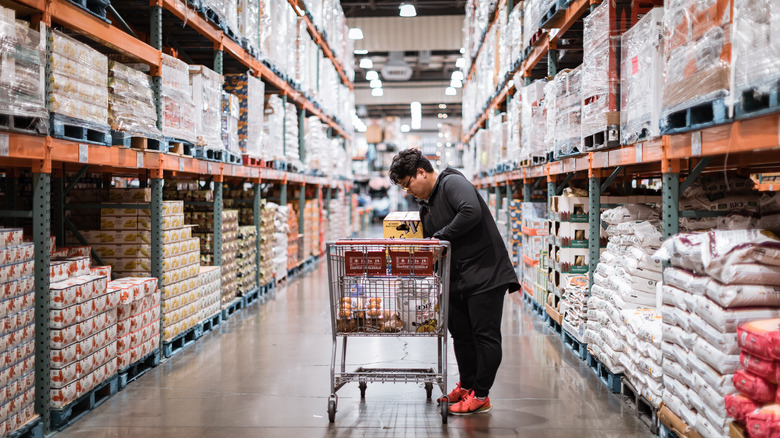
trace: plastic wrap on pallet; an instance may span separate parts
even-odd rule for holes
[[[511,34],[508,25],[508,14],[506,8],[506,4],[503,4],[498,12],[498,21],[493,25],[498,27],[499,38],[498,47],[498,82],[501,83],[509,70],[510,62],[511,44],[510,46]]]
[[[292,103],[287,103],[285,106],[285,151],[285,160],[291,162],[296,162],[300,159],[299,148],[299,140],[298,115],[296,106]]]
[[[223,76],[204,66],[194,65],[189,67],[190,82],[192,86],[192,100],[196,110],[195,119],[195,131],[198,144],[209,149],[223,149],[220,125],[222,118],[222,89],[224,81]]]
[[[522,130],[520,160],[528,160],[534,157],[544,157],[546,153],[545,146],[545,139],[547,131],[547,122],[545,94],[545,89],[547,84],[547,80],[536,80],[531,84],[522,88],[522,103],[521,124]]]
[[[476,164],[475,168],[477,173],[486,173],[489,167],[490,145],[490,132],[486,129],[479,129],[475,136],[476,158]]]
[[[186,63],[168,55],[162,54],[161,72],[162,78],[163,126],[163,134],[167,137],[180,139],[196,143],[196,112],[192,97],[192,89],[189,78],[189,67]]]
[[[667,3],[664,18],[664,85],[662,118],[673,112],[700,104],[726,97],[729,91],[732,43],[732,0],[678,0]]]
[[[507,26],[509,34],[509,43],[511,47],[509,54],[509,65],[511,69],[522,57],[524,47],[523,46],[523,8],[518,5],[515,6],[509,15]]]
[[[265,118],[264,131],[262,145],[263,158],[267,161],[279,160],[284,158],[283,139],[284,103],[278,95],[270,95],[267,101],[265,109]]]
[[[45,40],[41,37],[41,33],[21,23],[15,22],[15,14],[13,10],[0,7],[0,109],[0,113],[45,119],[47,115],[44,99]],[[43,131],[48,128],[40,122],[39,130]]]
[[[266,2],[262,0],[239,0],[237,5],[238,13],[238,31],[242,38],[246,40],[247,45],[251,48],[259,51],[261,47],[261,29],[260,25],[263,13],[265,12],[260,9],[265,7]]]
[[[562,85],[562,75],[558,74],[552,81],[548,82],[544,86],[544,104],[545,108],[546,124],[544,143],[544,148],[545,154],[549,154],[553,153],[555,149],[556,127],[558,107],[556,103],[559,91]]]
[[[237,155],[241,155],[241,151],[239,144],[238,128],[240,115],[240,106],[238,97],[230,93],[224,92],[221,95],[221,138],[224,149]]]
[[[610,135],[614,134],[614,138],[604,138],[605,142],[618,141],[617,130],[619,123],[619,108],[620,82],[618,57],[620,53],[620,37],[616,36],[615,25],[616,17],[612,16],[614,10],[607,1],[595,8],[584,20],[583,46],[582,83],[582,113],[581,132],[583,137],[605,131],[609,131]],[[582,147],[586,146],[584,137]]]
[[[306,162],[306,167],[313,170],[319,170],[323,171],[331,166],[331,160],[329,148],[330,144],[327,138],[325,126],[317,116],[311,116],[306,119],[304,131],[306,152],[305,156]]]
[[[556,158],[580,152],[581,146],[581,89],[582,81],[581,74],[582,70],[581,66],[572,70],[560,72],[553,81],[555,96],[554,126],[553,130],[554,136],[554,146],[553,153]],[[551,115],[548,107],[548,121]]]
[[[51,55],[51,74],[49,78],[49,108],[52,112],[64,115],[78,120],[85,127],[106,127],[108,118],[108,90],[107,86],[108,62],[106,56],[84,44],[73,39],[59,32],[55,31],[50,33]]]
[[[238,25],[238,0],[223,0],[223,7],[222,11],[227,27],[231,29],[233,32],[237,32],[239,28]]]
[[[109,92],[108,100],[109,106],[108,120],[112,130],[138,135],[158,138],[163,136],[157,126],[157,115],[151,79],[148,75],[115,61],[110,61],[108,82]]]
[[[307,29],[306,22],[304,18],[299,17],[296,21],[295,32],[296,30],[294,62],[292,74],[293,80],[298,84],[300,88],[308,92],[311,90],[308,73],[309,73],[308,63],[309,59],[309,54],[313,43]]]
[[[661,105],[663,77],[663,8],[655,8],[622,36],[621,51],[621,143],[625,145],[634,143],[640,140],[656,138],[660,135],[659,124]]]
[[[273,47],[272,32],[272,18],[273,0],[263,0],[260,10],[259,21],[259,44],[258,49],[260,52],[261,59],[266,60],[271,60],[271,51]]]
[[[508,98],[507,111],[507,138],[506,143],[507,155],[507,159],[512,162],[516,163],[521,160],[522,126],[521,121],[522,104],[523,100],[518,94],[513,97]]]
[[[733,53],[734,83],[734,105],[741,105],[744,110],[761,110],[762,104],[769,108],[770,96],[777,95],[780,84],[780,4],[771,0],[734,0]]]
[[[254,158],[262,158],[262,142],[264,118],[264,101],[265,85],[263,81],[248,73],[240,75],[225,75],[225,89],[238,97],[240,108],[240,116],[238,124],[239,145],[242,153]]]

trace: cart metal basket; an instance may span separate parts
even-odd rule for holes
[[[437,240],[359,239],[347,239],[326,243],[333,342],[331,362],[331,394],[328,401],[328,419],[334,423],[338,399],[336,392],[347,383],[358,382],[363,399],[368,382],[424,383],[428,399],[432,396],[433,385],[437,384],[445,394],[447,386],[447,318],[450,259],[449,242]],[[345,371],[348,337],[428,337],[436,339],[438,346],[438,362],[436,368],[419,369],[399,368],[358,368],[352,372]],[[441,403],[442,423],[447,423],[448,403]],[[339,361],[337,365],[338,337],[344,341]]]

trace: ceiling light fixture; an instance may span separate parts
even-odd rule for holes
[[[461,71],[457,70],[454,70],[451,77],[454,80],[463,81],[464,77],[463,73]]]
[[[356,49],[352,52],[356,55],[364,55],[368,54],[368,50],[364,49]]]
[[[457,68],[458,68],[462,69],[466,67],[466,63],[465,58],[461,57],[457,59],[455,64]]]
[[[363,33],[361,28],[357,27],[355,28],[350,28],[349,32],[348,33],[348,38],[354,40],[362,40],[364,37]]]
[[[378,79],[376,79],[370,81],[370,87],[375,89],[376,88],[381,88],[382,86],[382,81]]]
[[[411,125],[412,129],[421,129],[422,113],[422,107],[420,102],[414,101],[416,102],[411,102],[410,106],[411,110]]]
[[[413,4],[401,4],[400,7],[400,16],[403,17],[414,17],[418,14],[416,14],[416,10]]]
[[[371,59],[367,57],[365,57],[360,60],[359,64],[359,68],[365,69],[369,69],[373,68],[373,63]]]
[[[367,72],[365,77],[367,81],[372,81],[378,79],[379,79],[378,73],[374,70],[370,70]]]
[[[457,90],[453,87],[450,86],[445,89],[445,94],[449,96],[453,96],[457,95]]]
[[[383,89],[381,88],[373,88],[372,91],[372,96],[376,97],[380,97],[383,96]]]
[[[462,86],[463,85],[461,80],[458,80],[453,78],[451,81],[450,86],[456,88],[461,88]]]
[[[410,126],[407,124],[402,124],[400,129],[402,133],[406,133],[410,132]]]

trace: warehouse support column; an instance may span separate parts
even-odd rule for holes
[[[298,123],[299,131],[298,145],[299,149],[299,158],[302,165],[306,163],[305,133],[305,128],[306,112],[305,108],[301,108],[299,112],[299,119]]]
[[[299,228],[298,233],[300,239],[300,236],[305,234],[305,215],[306,193],[306,187],[305,183],[301,183],[299,190]],[[303,254],[302,260],[298,261],[305,261],[307,254],[303,253],[303,249],[302,248],[298,251]]]
[[[224,165],[220,163],[220,173],[214,177],[213,186],[213,224],[214,228],[213,237],[213,265],[224,267],[222,262],[223,244],[223,185],[224,181],[223,176],[223,169]],[[222,288],[222,281],[220,278],[220,307],[226,304],[222,298],[223,293]],[[226,319],[226,315],[223,315],[223,319]]]
[[[532,192],[532,185],[530,179],[524,177],[523,182],[523,202],[531,202]]]
[[[664,136],[662,140],[662,204],[663,234],[664,238],[668,238],[678,233],[679,229],[679,191],[680,185],[679,181],[680,165],[679,160],[672,160],[667,158],[667,154],[669,146],[668,137]]]
[[[590,168],[589,175],[589,238],[588,242],[589,250],[589,258],[588,262],[589,268],[589,293],[593,283],[593,277],[600,254],[600,204],[601,185],[600,170]]]
[[[260,277],[261,263],[261,203],[262,205],[261,194],[260,178],[258,178],[257,182],[253,183],[253,222],[257,236],[256,241],[256,268],[255,277],[256,287],[260,288],[262,286]],[[262,294],[263,300],[265,295],[263,292]]]
[[[61,167],[57,169],[53,169],[51,207],[51,215],[52,233],[56,238],[56,243],[57,247],[62,247],[66,246],[65,241],[65,209],[64,204],[65,194],[64,169]]]
[[[47,160],[39,169],[35,169],[33,175],[33,235],[35,255],[34,270],[35,302],[35,378],[36,382],[35,401],[35,411],[41,415],[45,433],[50,432],[50,412],[49,408],[50,386],[50,354],[49,347],[50,337],[48,304],[50,296],[50,238],[51,234],[50,225],[51,175],[51,163]]]
[[[219,43],[214,43],[214,71],[218,74],[223,74],[224,68],[224,53],[223,46]]]
[[[286,158],[286,125],[287,97],[285,93],[282,97],[283,104],[282,109],[282,113],[283,117],[282,122],[282,152],[283,158]],[[278,159],[276,156],[274,159]]]
[[[558,70],[558,58],[559,54],[557,48],[552,47],[548,50],[547,57],[547,63],[548,71],[547,73],[549,77],[553,77],[557,74]]]
[[[162,100],[162,84],[161,69],[153,65],[151,73],[152,79],[152,88],[157,118],[157,128],[162,131],[164,118],[163,110],[164,108]],[[162,6],[158,5],[154,5],[150,7],[151,22],[150,25],[150,43],[152,47],[158,50],[162,50]]]
[[[494,188],[494,192],[496,199],[495,214],[495,218],[497,222],[499,219],[499,214],[501,206],[502,198],[500,186],[499,186],[497,182]]]
[[[162,285],[163,269],[163,253],[162,249],[163,245],[163,208],[162,210],[164,181],[163,178],[163,171],[159,169],[152,170],[151,187],[151,201],[150,205],[151,215],[151,276],[158,278],[158,282]],[[161,351],[165,337],[163,331],[163,319],[160,318],[159,325],[160,347],[159,351]],[[159,306],[162,313],[162,301]]]

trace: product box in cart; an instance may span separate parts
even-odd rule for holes
[[[423,238],[423,230],[418,211],[398,211],[391,212],[384,218],[383,225],[383,234],[385,238],[399,238],[414,239]]]

